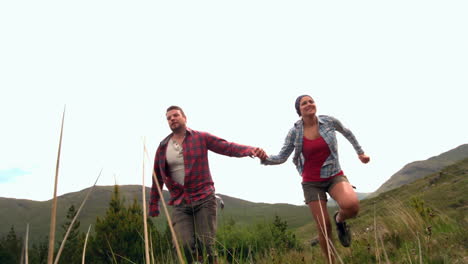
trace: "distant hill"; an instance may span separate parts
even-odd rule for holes
[[[389,202],[390,199],[397,199],[401,201],[405,201],[409,200],[413,197],[420,197],[434,208],[449,215],[453,214],[462,216],[465,222],[468,211],[468,157],[449,166],[442,168],[436,172],[425,176],[411,183],[380,194],[377,197],[364,200],[361,204],[370,205],[377,204],[380,202]],[[368,210],[375,210],[369,206]]]
[[[237,224],[241,225],[254,223],[262,221],[271,221],[276,214],[288,222],[289,227],[296,228],[311,220],[309,209],[305,206],[299,206],[288,204],[278,204],[256,203],[247,201],[224,195],[218,194],[223,199],[225,206],[224,210],[219,209],[219,214],[218,221],[221,226],[226,220],[233,219]],[[30,226],[30,239],[36,241],[45,237],[49,234],[51,200],[47,201],[35,201],[22,199],[0,198],[0,237],[3,237],[13,225],[18,236],[23,236],[28,222]],[[85,232],[90,224],[94,224],[97,216],[104,216],[106,210],[108,206],[114,186],[96,186],[96,187],[82,211],[79,217],[80,225],[81,230]],[[57,239],[62,234],[60,225],[64,223],[67,210],[73,204],[77,209],[83,200],[89,188],[76,192],[61,195],[58,199],[57,220]],[[141,205],[141,185],[124,185],[119,187],[121,195],[129,203],[136,199]],[[163,212],[159,217],[152,218],[156,226],[165,228],[166,222]],[[146,195],[148,201],[150,188],[146,188]],[[163,191],[166,201],[169,195],[167,191]]]
[[[463,145],[434,157],[428,159],[423,161],[417,161],[410,163],[406,165],[400,170],[391,176],[389,180],[388,180],[377,189],[374,193],[370,194],[367,198],[371,198],[376,196],[381,193],[388,191],[401,186],[405,184],[410,183],[429,174],[434,173],[439,171],[445,167],[453,164],[468,157],[468,144],[463,144]]]

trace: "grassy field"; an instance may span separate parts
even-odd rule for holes
[[[343,248],[337,241],[335,230],[332,237],[336,249],[337,263],[468,263],[468,231],[466,227],[468,223],[467,213],[468,207],[468,158],[413,182],[361,202],[361,210],[358,218],[348,221],[353,235],[353,242],[350,248]],[[318,246],[311,246],[310,241],[317,233],[307,208],[303,206],[256,204],[225,196],[225,203],[230,205],[230,210],[220,214],[220,226],[218,231],[217,244],[221,263],[326,263]],[[41,212],[50,210],[49,206],[42,204],[36,208],[33,201],[18,201],[25,211]],[[167,248],[159,256],[161,263],[177,263],[176,259]],[[104,193],[111,191],[106,189],[95,194],[98,200],[104,200]],[[133,258],[130,262],[115,261],[115,263],[144,263]],[[4,206],[2,216],[8,217],[7,211],[14,209]],[[74,193],[64,197],[68,199],[82,194]],[[163,251],[157,247],[158,241],[155,241],[155,251]],[[138,193],[136,186],[130,193]],[[337,208],[329,208],[329,212],[333,213]],[[25,219],[32,219],[31,216],[23,215]],[[273,221],[274,215],[280,216]]]
[[[468,263],[468,220],[467,216],[468,204],[468,158],[436,173],[431,174],[412,183],[382,194],[377,197],[361,201],[361,211],[358,218],[349,221],[353,235],[353,245],[349,248],[342,248],[336,241],[336,235],[334,235],[338,253],[344,263]],[[316,232],[314,225],[310,223],[297,230],[297,235],[305,245]],[[311,256],[320,256],[319,247],[304,251],[305,263],[323,263]],[[302,257],[296,258],[291,257],[290,261],[285,263],[302,263]],[[296,255],[298,253],[294,252],[290,254]]]
[[[445,263],[455,264],[468,263],[468,234],[467,230],[468,190],[468,158],[429,175],[412,183],[382,194],[377,197],[361,201],[361,211],[359,217],[349,221],[353,236],[353,242],[350,248],[343,248],[337,240],[335,231],[332,237],[336,248],[337,263],[409,263]],[[310,240],[317,234],[314,225],[311,220],[307,224],[294,230],[293,234],[298,244],[294,246],[275,245],[274,238],[269,240],[265,234],[265,227],[269,223],[259,223],[249,226],[233,226],[228,240],[224,239],[225,231],[222,227],[218,235],[218,241],[222,248],[228,248],[234,256],[230,258],[222,255],[219,263],[252,263],[267,264],[326,263],[318,246],[310,246]],[[167,263],[177,263],[169,258]],[[337,208],[328,208],[331,213]],[[232,247],[233,243],[239,248]]]

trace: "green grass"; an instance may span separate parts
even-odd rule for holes
[[[468,158],[437,172],[429,175],[412,183],[382,194],[372,199],[361,201],[361,212],[358,218],[349,221],[353,235],[353,242],[351,248],[344,248],[338,242],[334,230],[333,239],[339,257],[343,263],[445,263],[468,263],[467,201],[468,181],[467,175],[468,169]],[[231,230],[232,234],[228,238],[237,241],[239,252],[249,248],[241,254],[235,255],[234,261],[228,262],[226,257],[222,257],[220,263],[282,263],[326,263],[318,246],[310,247],[309,240],[317,233],[308,211],[309,223],[296,229],[296,236],[299,240],[300,246],[289,250],[281,250],[273,246],[260,249],[255,244],[264,237],[264,229],[253,226],[234,227],[238,230]],[[225,240],[219,239],[224,246],[234,244]],[[256,254],[247,257],[249,250],[257,250]],[[328,210],[333,213],[334,208]]]
[[[350,249],[343,248],[335,241],[339,254],[345,263],[386,263],[386,255],[391,263],[420,263],[421,258],[423,263],[466,263],[468,259],[467,205],[468,197],[468,158],[437,172],[429,175],[412,183],[382,194],[375,198],[363,200],[358,218],[349,221],[353,234],[353,243]],[[317,233],[312,222],[298,229],[298,236],[305,241]],[[311,249],[312,255],[321,255],[318,247]],[[298,258],[296,263],[301,263]]]
[[[410,163],[406,165],[400,170],[393,175],[381,186],[373,193],[369,197],[374,197],[379,194],[412,182],[416,180],[424,177],[430,174],[435,173],[446,167],[456,163],[464,159],[468,158],[468,144],[463,144],[456,148],[433,157],[423,161],[417,161]]]
[[[361,202],[361,211],[357,218],[349,221],[353,235],[353,242],[351,248],[344,248],[337,242],[335,230],[332,237],[339,256],[344,263],[388,263],[428,263],[468,263],[468,233],[466,227],[468,223],[468,177],[468,158],[413,182]],[[220,263],[228,263],[227,258],[233,258],[232,263],[326,263],[318,246],[310,247],[308,241],[317,234],[309,211],[305,206],[257,204],[225,196],[226,209],[220,215],[220,226],[218,234],[218,246],[221,258]],[[47,231],[48,221],[47,216],[50,209],[50,202],[37,202],[24,200],[0,199],[0,208],[3,219],[10,219],[13,210],[17,210],[17,217],[23,217],[21,224],[39,219],[44,222]],[[103,210],[107,209],[112,186],[103,189],[94,193],[95,203],[87,209],[94,222],[97,208],[102,205]],[[276,231],[271,231],[271,224],[275,214],[288,223],[288,229],[279,235]],[[82,200],[84,193],[79,192],[64,196],[59,209],[59,215],[68,205],[65,201]],[[138,190],[140,187],[136,186],[128,192],[121,188],[122,194],[130,202],[133,197],[140,197]],[[288,241],[297,241],[298,244],[292,247],[280,243],[279,237],[286,237]],[[164,263],[176,263],[168,254]],[[229,250],[234,257],[228,257],[224,250]],[[330,208],[328,212],[334,212],[334,208]],[[10,227],[2,225],[5,230]],[[16,230],[21,226],[14,225]],[[83,227],[88,226],[81,221]],[[295,238],[291,237],[294,231]]]

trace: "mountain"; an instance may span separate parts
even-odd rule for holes
[[[380,194],[374,198],[365,199],[361,204],[368,206],[367,210],[373,210],[374,203],[378,209],[378,203],[383,202],[387,203],[393,199],[397,199],[400,201],[408,201],[415,197],[419,197],[433,207],[442,212],[449,215],[453,214],[458,215],[466,222],[466,217],[468,210],[468,176],[468,157],[449,166],[444,167],[434,173],[428,174],[421,178],[416,180],[411,183]]]
[[[288,222],[289,227],[296,228],[311,220],[309,209],[305,206],[299,206],[288,204],[278,204],[256,203],[232,197],[226,195],[218,194],[223,200],[225,205],[223,210],[219,209],[219,214],[218,221],[221,226],[226,220],[234,220],[237,224],[242,225],[266,221],[271,221],[277,215]],[[35,242],[46,237],[49,233],[50,217],[51,205],[52,201],[35,201],[22,199],[4,198],[0,198],[0,237],[2,237],[14,226],[16,233],[23,238],[27,223],[30,225],[30,239]],[[113,192],[114,186],[96,186],[82,210],[78,219],[81,223],[80,227],[81,231],[85,232],[90,224],[94,225],[97,216],[104,216]],[[57,240],[61,237],[63,230],[59,227],[65,222],[67,209],[73,204],[77,210],[89,189],[89,188],[77,192],[69,193],[58,197],[57,220]],[[122,198],[124,196],[127,203],[132,203],[134,198],[141,204],[142,199],[141,190],[141,185],[123,185],[118,187]],[[165,228],[166,220],[163,211],[160,216],[151,218],[157,227]],[[146,187],[146,199],[149,199],[150,188]],[[169,196],[168,192],[164,190],[164,196],[167,201]]]
[[[434,157],[428,159],[423,161],[417,161],[410,163],[406,165],[400,170],[394,174],[383,184],[373,193],[366,198],[374,197],[381,193],[391,190],[414,181],[427,175],[433,173],[440,171],[441,169],[445,167],[453,164],[468,157],[468,144],[463,144],[463,145]]]

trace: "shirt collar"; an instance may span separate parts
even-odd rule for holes
[[[317,115],[318,122],[322,124],[324,123],[324,120],[320,117],[322,116]]]
[[[294,125],[296,126],[294,127],[303,126],[303,122],[302,118],[300,119],[297,121],[296,121]],[[325,123],[324,122],[323,118],[320,117],[322,116],[317,115],[318,122],[321,124]]]
[[[167,144],[172,136],[173,134],[174,133],[170,133],[166,138],[161,141],[161,145],[167,145]],[[187,127],[186,128],[186,133],[190,135],[192,134],[193,130]]]

